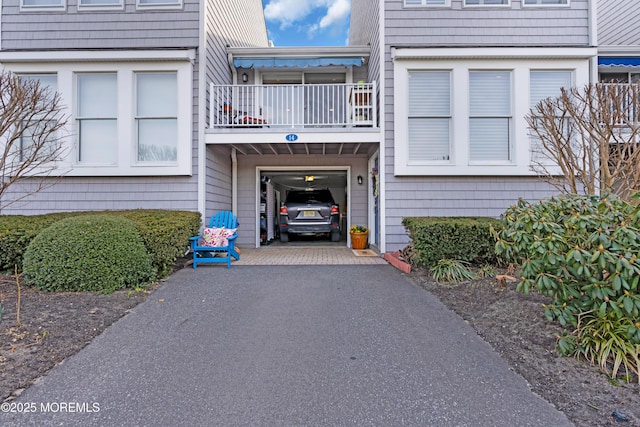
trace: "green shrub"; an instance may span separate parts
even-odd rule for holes
[[[188,238],[197,234],[201,224],[201,215],[197,212],[162,210],[125,210],[121,211],[71,212],[30,216],[8,215],[0,215],[0,271],[14,271],[14,265],[18,265],[18,271],[22,271],[23,255],[32,239],[41,231],[61,219],[83,215],[93,215],[104,214],[114,216],[122,216],[131,220],[135,223],[141,235],[159,277],[165,277],[169,272],[176,259],[183,254],[185,249],[188,245]]]
[[[502,224],[499,220],[493,218],[479,217],[408,217],[403,219],[403,224],[409,232],[413,248],[410,262],[415,265],[423,266],[429,268],[434,267],[439,260],[446,259],[455,259],[476,264],[494,264],[498,261],[495,251],[495,240],[490,231],[490,226]]]
[[[504,226],[496,230],[496,252],[521,266],[521,280],[516,289],[528,294],[532,288],[552,299],[552,303],[544,307],[546,317],[576,329],[559,340],[559,347],[562,352],[582,355],[604,367],[612,367],[608,373],[618,372],[613,367],[622,365],[638,373],[637,359],[640,348],[640,295],[637,288],[640,278],[640,227],[640,208],[610,197],[584,196],[571,195],[554,198],[536,204],[520,201],[503,214]],[[623,334],[626,345],[610,345]],[[598,329],[602,333],[595,338],[589,335]],[[604,334],[602,328],[616,332]],[[602,351],[606,347],[611,351]]]
[[[38,234],[30,243],[24,255],[24,271],[25,283],[45,291],[95,291],[109,293],[121,288],[144,286],[155,277],[150,258],[134,223],[126,218],[104,215],[83,215],[58,221]]]

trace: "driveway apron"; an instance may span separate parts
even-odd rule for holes
[[[387,265],[236,266],[230,269],[215,265],[184,269],[174,274],[147,300],[22,394],[17,402],[32,413],[0,413],[0,425],[13,426],[37,425],[120,426],[355,426],[571,426],[565,415],[531,392],[525,380],[510,370],[506,363],[467,324],[430,294]]]

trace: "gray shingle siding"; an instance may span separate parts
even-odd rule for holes
[[[93,49],[141,49],[197,47],[199,40],[199,2],[195,0],[185,0],[182,9],[172,9],[136,10],[135,0],[125,0],[125,9],[116,11],[77,10],[77,0],[69,0],[65,11],[19,11],[20,0],[5,0],[2,6],[2,32],[1,37],[3,50]]]

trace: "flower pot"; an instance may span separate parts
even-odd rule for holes
[[[365,249],[367,246],[367,242],[368,232],[352,232],[350,233],[351,239],[351,245],[352,249],[361,250],[361,249]]]

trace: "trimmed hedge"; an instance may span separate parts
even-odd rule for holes
[[[24,275],[26,284],[45,291],[92,291],[108,293],[124,288],[144,286],[156,277],[149,255],[134,222],[123,217],[100,215],[83,215],[61,220],[40,232],[30,243],[24,255]]]
[[[501,227],[502,223],[499,219],[483,217],[405,217],[402,222],[407,230],[412,241],[413,251],[410,261],[412,264],[430,268],[435,266],[440,259],[454,259],[477,264],[495,264],[498,260],[495,251],[495,240],[490,231],[490,226]]]
[[[165,277],[170,271],[173,264],[177,258],[183,255],[188,243],[188,238],[197,235],[201,225],[201,216],[198,212],[161,210],[125,210],[121,211],[71,212],[29,216],[11,215],[0,215],[0,271],[14,272],[14,265],[18,265],[18,271],[22,271],[23,255],[32,239],[36,237],[39,232],[62,219],[82,215],[101,215],[122,216],[134,222],[151,257],[153,265],[157,272],[158,277]]]

